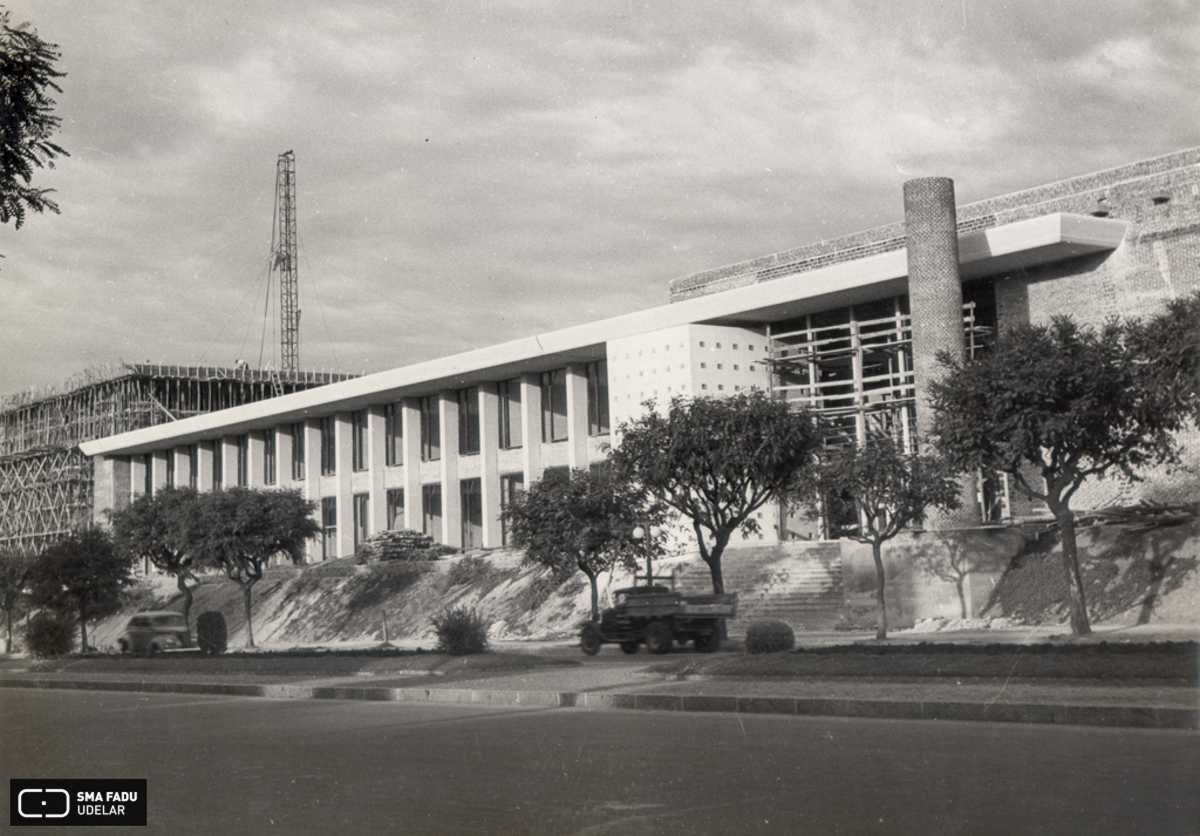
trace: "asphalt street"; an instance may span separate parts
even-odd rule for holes
[[[0,693],[0,764],[6,778],[147,778],[149,799],[148,833],[423,834],[898,834],[1194,834],[1200,831],[1200,737],[1190,731],[974,723],[515,708],[92,692],[43,692],[8,689]]]

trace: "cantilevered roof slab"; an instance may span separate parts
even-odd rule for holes
[[[907,251],[901,249],[674,303],[348,380],[284,396],[86,442],[79,447],[87,456],[136,454],[362,408],[383,403],[559,367],[567,363],[603,360],[607,341],[691,323],[738,324],[768,322],[907,292]],[[1078,215],[1058,213],[959,236],[961,274],[965,280],[1040,266],[1083,255],[1113,250],[1124,240],[1125,222]]]

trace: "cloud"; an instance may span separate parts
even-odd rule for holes
[[[301,255],[301,364],[375,370],[666,302],[670,278],[897,220],[901,214],[900,183],[923,173],[953,176],[963,202],[1193,146],[1200,16],[1191,3],[1163,0],[884,2],[645,3],[638,0],[568,4],[467,0],[449,3],[214,2],[186,5],[134,0],[96,4],[40,0],[11,4],[14,19],[29,20],[63,49],[62,142],[73,156],[38,179],[57,190],[62,216],[33,217],[19,233],[0,232],[0,275],[13,303],[0,310],[6,366],[0,372],[0,393],[56,381],[93,362],[127,359],[225,363],[252,353],[279,328],[265,296],[276,156],[296,151]]]

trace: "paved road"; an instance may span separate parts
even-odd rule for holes
[[[148,777],[150,826],[135,833],[444,834],[784,834],[1194,834],[1200,832],[1200,738],[1194,732],[994,724],[547,710],[351,702],[295,701],[95,692],[44,692],[0,691],[0,764],[4,777]]]

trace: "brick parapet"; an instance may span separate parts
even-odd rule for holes
[[[1198,148],[1060,181],[958,207],[958,234],[990,228],[1057,212],[1084,214],[1108,212],[1108,216],[1133,222],[1137,237],[1170,236],[1194,231],[1200,221],[1195,200],[1200,193],[1200,148]],[[678,278],[670,283],[670,302],[680,301],[900,249],[905,243],[905,225],[900,222]],[[1168,197],[1167,202],[1157,203],[1155,197]]]

